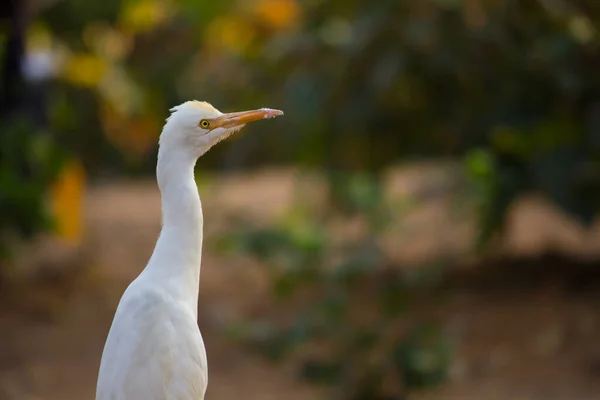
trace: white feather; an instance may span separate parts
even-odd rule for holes
[[[126,290],[121,299],[108,335],[101,361],[96,393],[96,400],[202,400],[206,392],[208,377],[206,350],[197,324],[197,308],[203,233],[203,217],[201,204],[194,178],[194,167],[197,159],[214,145],[241,128],[243,123],[227,128],[217,126],[207,131],[198,126],[203,119],[217,119],[224,115],[206,102],[191,101],[172,108],[160,137],[157,170],[157,178],[162,200],[162,230],[147,266]],[[255,120],[281,115],[282,111],[265,109],[265,113],[250,112]]]
[[[174,108],[161,134],[157,170],[158,183],[161,191],[163,226],[154,251],[146,267],[125,291],[119,304],[106,342],[101,362],[97,386],[96,400],[203,400],[206,391],[208,375],[206,351],[197,323],[197,307],[202,247],[203,218],[201,204],[194,178],[194,166],[197,158],[211,147],[218,139],[198,130],[197,123],[203,118],[221,115],[217,110],[199,107],[189,102]]]

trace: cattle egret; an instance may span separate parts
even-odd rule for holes
[[[153,253],[146,267],[125,291],[118,306],[107,339],[101,361],[96,393],[96,400],[202,400],[207,386],[207,359],[203,340],[197,324],[197,308],[203,233],[203,217],[201,204],[194,178],[194,167],[197,160],[214,145],[242,128],[246,123],[275,117],[284,114],[280,110],[264,109],[223,114],[206,102],[189,101],[173,108],[160,136],[157,169],[157,179],[162,201],[162,229]]]

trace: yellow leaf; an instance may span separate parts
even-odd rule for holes
[[[51,47],[52,43],[52,37],[50,31],[42,24],[38,23],[34,23],[28,31],[27,34],[27,49],[31,50],[40,49],[47,49]]]
[[[62,72],[63,78],[74,85],[85,87],[94,87],[101,81],[106,69],[106,64],[101,58],[93,54],[75,54],[67,59],[66,64]]]
[[[127,2],[123,9],[120,21],[122,27],[126,30],[132,33],[141,33],[150,31],[170,18],[172,11],[170,6],[166,1],[154,0],[141,0],[137,1]]]
[[[594,37],[596,33],[596,30],[591,20],[583,15],[575,15],[569,19],[568,23],[568,27],[572,36],[577,40],[582,43],[587,43],[591,41]]]
[[[205,34],[206,44],[211,47],[215,47],[219,49],[223,49],[238,53],[244,53],[248,48],[254,39],[255,33],[253,27],[246,21],[240,17],[232,16],[223,16],[212,21],[208,27]]]
[[[276,29],[283,29],[293,27],[299,22],[301,11],[299,6],[296,0],[260,0],[256,2],[256,13],[261,21],[271,28]]]
[[[84,43],[91,48],[95,50],[95,52],[110,60],[119,61],[123,59],[131,50],[134,45],[130,36],[118,30],[111,27],[109,24],[97,23],[92,23],[85,27],[83,34]]]
[[[82,234],[82,203],[85,180],[85,173],[80,163],[74,160],[66,165],[57,179],[51,188],[51,201],[53,214],[55,219],[58,236],[70,242],[80,242]]]

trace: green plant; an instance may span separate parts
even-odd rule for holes
[[[434,268],[418,268],[410,273],[389,262],[378,244],[378,238],[395,219],[383,200],[381,187],[377,179],[367,174],[331,174],[331,193],[329,205],[323,213],[312,213],[302,207],[296,208],[288,219],[279,225],[262,228],[244,227],[224,238],[226,248],[257,258],[268,269],[273,297],[281,304],[285,304],[289,318],[252,321],[236,328],[237,336],[272,359],[279,360],[295,354],[301,354],[300,376],[314,384],[329,387],[332,398],[364,400],[371,399],[400,398],[414,388],[434,386],[444,381],[452,353],[451,343],[439,328],[407,320],[414,293],[428,284],[435,284]],[[344,236],[343,230],[334,235],[329,227],[340,217],[358,219],[365,225],[360,235]]]
[[[36,129],[24,117],[11,119],[0,126],[0,137],[2,141],[0,148],[0,251],[3,256],[8,256],[10,242],[15,236],[28,238],[41,230],[51,228],[51,221],[46,204],[49,187],[59,171],[63,157],[61,153],[46,132]]]
[[[405,158],[446,156],[465,157],[467,165],[483,151],[494,162],[488,175],[472,175],[481,204],[481,245],[500,228],[510,203],[526,190],[542,192],[564,210],[587,224],[594,218],[600,198],[598,100],[600,91],[598,47],[600,12],[597,2],[445,0],[407,2],[355,0],[302,1],[294,0],[229,1],[213,2],[153,0],[120,1],[108,0],[91,8],[86,0],[66,2],[52,2],[40,9],[38,29],[72,51],[52,102],[62,121],[60,136],[64,145],[81,156],[89,171],[108,169],[153,171],[151,152],[168,107],[191,97],[209,100],[219,108],[242,109],[264,104],[285,110],[286,117],[263,127],[265,135],[244,134],[207,155],[202,162],[204,168],[223,166],[233,168],[250,165],[294,162],[315,166],[342,167],[376,171]],[[78,104],[78,113],[70,113],[70,104]],[[157,63],[156,53],[165,54]]]

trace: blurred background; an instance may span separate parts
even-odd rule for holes
[[[223,112],[268,107],[285,110],[285,117],[251,126],[209,152],[198,163],[197,180],[205,214],[205,239],[199,314],[211,367],[207,399],[312,399],[367,400],[402,399],[600,399],[600,230],[596,218],[600,197],[600,3],[592,0],[217,0],[5,0],[0,7],[0,399],[93,399],[102,347],[122,291],[144,267],[160,230],[160,199],[154,176],[158,137],[169,108],[190,99],[207,100]]]

